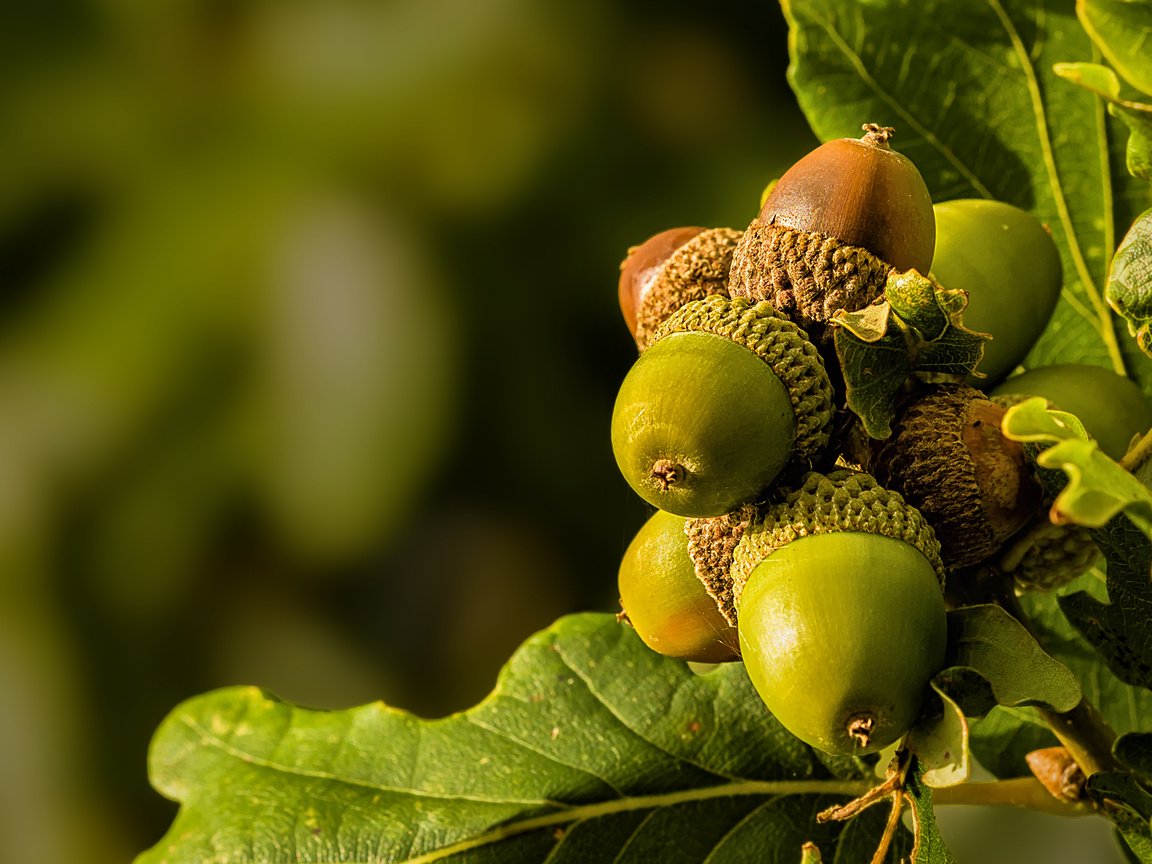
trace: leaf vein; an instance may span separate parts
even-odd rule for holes
[[[179,717],[181,722],[200,736],[202,742],[210,744],[225,753],[247,764],[289,775],[323,780],[373,791],[453,801],[468,801],[474,803],[561,807],[558,802],[542,799],[496,798],[458,793],[449,793],[393,786],[339,777],[331,772],[286,765],[245,751],[229,743],[194,720],[190,714]]]
[[[633,727],[629,726],[627,722],[596,688],[588,675],[574,665],[565,654],[561,646],[558,652],[565,665],[576,675],[580,678],[589,692],[605,709],[616,721],[619,725],[637,739],[657,751],[676,761],[693,766],[715,777],[733,781],[739,781],[750,779],[737,775],[732,775],[704,765],[681,754],[672,752],[658,743],[646,737]]]
[[[488,732],[523,748],[551,762],[564,768],[580,772],[608,786],[618,797],[625,798],[625,792],[606,778],[599,776],[592,771],[585,767],[562,759],[536,746],[529,741],[487,724],[470,715],[465,715],[468,722]]]
[[[1116,373],[1125,374],[1125,365],[1113,327],[1110,313],[1101,293],[1089,269],[1069,211],[1055,160],[1047,114],[1036,73],[1034,59],[1026,49],[1019,32],[999,0],[985,0],[999,20],[1020,62],[1035,120],[1043,163],[1060,222],[1068,240],[1068,246],[1084,292],[1095,312],[1093,323],[1107,349]],[[1111,214],[1105,214],[1106,221]]]
[[[883,101],[911,128],[957,170],[957,171],[982,197],[991,198],[995,197],[973,171],[958,157],[956,153],[906,110],[900,102],[883,88],[868,70],[859,53],[846,43],[830,21],[810,10],[809,14],[826,33],[833,44],[838,48],[861,79]]]

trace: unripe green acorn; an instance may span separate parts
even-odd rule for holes
[[[902,408],[889,438],[875,443],[867,467],[881,484],[898,492],[930,522],[941,545],[942,558],[949,569],[968,566],[985,560],[1037,513],[1042,504],[1043,490],[1033,475],[1022,444],[1005,437],[999,428],[1005,410],[968,385],[951,384],[927,387]]]
[[[1074,415],[1080,419],[1089,435],[1095,439],[1103,452],[1114,460],[1122,459],[1135,436],[1145,434],[1152,426],[1152,409],[1139,385],[1131,379],[1100,366],[1069,363],[1034,368],[1008,379],[991,391],[996,398],[1012,395],[1044,397],[1057,409]]]
[[[703,517],[724,515],[757,498],[788,465],[807,465],[819,457],[828,443],[833,412],[831,384],[818,351],[796,326],[779,315],[770,305],[715,295],[685,304],[660,327],[654,343],[640,355],[620,387],[612,417],[612,446],[620,470],[635,492],[655,507],[680,516]]]
[[[646,645],[662,655],[695,662],[717,663],[738,659],[738,640],[735,628],[722,616],[715,601],[697,575],[696,565],[689,553],[689,539],[684,518],[657,510],[645,523],[629,545],[622,559],[618,574],[618,587],[623,614]]]
[[[826,476],[810,472],[798,488],[780,493],[745,533],[736,550],[732,570],[737,599],[740,645],[746,671],[768,709],[787,730],[808,744],[829,753],[861,755],[883,749],[904,735],[920,715],[928,682],[944,665],[947,628],[942,588],[943,570],[933,532],[923,517],[896,493],[882,489],[870,475],[836,470]]]
[[[987,389],[1016,369],[1045,329],[1057,303],[1063,282],[1059,250],[1047,229],[1031,213],[1006,203],[984,199],[960,199],[935,204],[936,240],[931,273],[944,288],[965,290],[969,299],[963,313],[963,325],[973,331],[988,333],[994,338],[984,345],[984,354],[977,369],[987,377],[969,381]]]
[[[618,288],[619,303],[626,323],[640,350],[644,350],[650,343],[658,326],[684,303],[712,294],[727,294],[727,283],[732,253],[742,233],[726,228],[683,227],[665,230],[629,250],[626,259],[622,262]]]
[[[838,139],[821,145],[792,166],[774,186],[760,212],[744,234],[732,258],[729,288],[731,295],[766,300],[821,340],[827,337],[825,323],[839,308],[851,311],[865,307],[882,294],[890,271],[916,269],[926,274],[931,263],[935,239],[935,224],[930,196],[921,175],[912,162],[887,145],[893,130],[867,123],[863,139]]]

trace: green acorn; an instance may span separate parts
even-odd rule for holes
[[[662,655],[695,662],[717,663],[738,659],[738,637],[734,626],[726,620],[697,574],[697,565],[690,553],[688,529],[684,518],[657,510],[645,523],[629,545],[622,559],[618,573],[618,587],[622,609],[621,618],[629,622],[646,645]]]
[[[713,295],[684,305],[661,325],[651,346],[641,354],[623,381],[613,411],[611,441],[622,475],[640,496],[659,509],[685,517],[720,516],[758,498],[787,466],[811,466],[828,445],[833,412],[831,384],[818,351],[799,328],[766,303]]]
[[[947,629],[942,584],[944,574],[938,544],[926,519],[897,494],[883,489],[868,475],[840,469],[825,476],[810,472],[796,489],[780,490],[744,534],[736,550],[731,572],[736,600],[741,653],[750,678],[769,710],[784,727],[810,745],[828,753],[861,755],[883,749],[904,735],[920,715],[928,680],[944,666]]]

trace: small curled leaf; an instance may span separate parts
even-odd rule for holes
[[[1111,264],[1105,295],[1110,306],[1127,321],[1129,331],[1137,340],[1138,345],[1144,353],[1152,355],[1152,335],[1149,328],[1152,323],[1152,210],[1148,210],[1136,219],[1120,244]]]
[[[961,381],[973,373],[983,355],[983,343],[992,337],[966,329],[962,323],[962,313],[967,304],[967,292],[944,288],[915,270],[892,272],[887,281],[883,300],[857,311],[838,310],[830,320],[836,325],[833,341],[844,374],[847,406],[860,418],[869,437],[879,439],[888,438],[897,409],[899,394],[910,377],[932,382]]]
[[[1037,456],[1037,464],[1044,468],[1059,468],[1068,476],[1068,483],[1053,502],[1049,518],[1055,523],[1074,523],[1098,529],[1121,511],[1145,533],[1152,536],[1152,492],[1129,472],[1100,451],[1095,442],[1089,439],[1080,421],[1069,413],[1048,409],[1043,398],[1030,398],[1008,409],[1001,423],[1003,433],[1014,440],[1040,442],[1053,444]]]
[[[1077,679],[1066,666],[1045,653],[1024,626],[1001,607],[993,604],[981,604],[954,609],[948,613],[948,667],[935,677],[934,685],[945,692],[969,717],[983,716],[994,705],[1013,707],[1028,705],[1046,705],[1057,711],[1070,711],[1080,700],[1082,695]]]
[[[971,772],[968,721],[959,705],[949,695],[942,681],[933,680],[930,685],[940,703],[941,711],[924,718],[911,730],[906,740],[906,745],[916,756],[923,769],[922,779],[926,785],[935,788],[944,788],[962,784],[968,780]]]
[[[1128,170],[1135,177],[1152,181],[1152,104],[1122,97],[1120,81],[1113,70],[1101,64],[1083,63],[1058,63],[1054,65],[1054,72],[1063,78],[1092,92],[1104,99],[1108,104],[1109,113],[1123,121],[1129,128],[1126,156]]]

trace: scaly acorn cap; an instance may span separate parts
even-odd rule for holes
[[[826,234],[799,230],[781,224],[761,222],[758,216],[746,229],[732,255],[728,288],[730,296],[769,301],[782,313],[802,327],[820,342],[830,338],[828,321],[838,309],[855,311],[866,307],[883,294],[892,267],[863,247],[849,245]]]
[[[656,268],[656,272],[645,277],[652,281],[639,293],[635,312],[636,318],[635,341],[641,352],[650,345],[660,324],[687,302],[715,294],[727,295],[729,271],[733,254],[742,232],[728,228],[713,228],[704,230],[679,246]],[[626,258],[622,268],[629,262]]]
[[[943,560],[950,569],[975,564],[988,558],[1013,534],[1027,524],[1042,503],[1042,493],[1020,443],[1004,437],[999,428],[1004,409],[967,384],[947,384],[932,386],[906,405],[893,427],[893,435],[875,445],[875,453],[868,467],[881,484],[898,491],[930,521],[941,544]]]
[[[731,572],[735,605],[739,607],[741,596],[750,576],[759,564],[777,550],[802,537],[840,532],[857,532],[881,535],[907,543],[923,554],[935,572],[942,587],[946,573],[940,557],[940,546],[929,523],[919,511],[907,504],[899,493],[885,489],[869,474],[843,469],[823,474],[808,471],[797,488],[777,490],[773,501],[762,507],[759,517],[747,528],[734,552]]]
[[[757,515],[757,508],[753,505],[745,505],[734,512],[717,517],[686,519],[684,530],[688,538],[688,553],[695,567],[697,577],[715,602],[720,613],[731,626],[738,626],[731,570],[734,552],[742,536]]]
[[[1032,543],[1018,564],[1010,573],[1017,585],[1024,590],[1049,591],[1064,585],[1086,572],[1100,559],[1102,554],[1092,538],[1090,530],[1083,526],[1050,524],[1030,536]]]
[[[785,386],[796,422],[793,464],[810,464],[817,461],[829,444],[834,413],[831,384],[820,353],[799,327],[778,312],[770,303],[712,295],[705,298],[685,304],[657,329],[653,342],[678,332],[703,332],[721,336],[746,347],[762,359]]]

